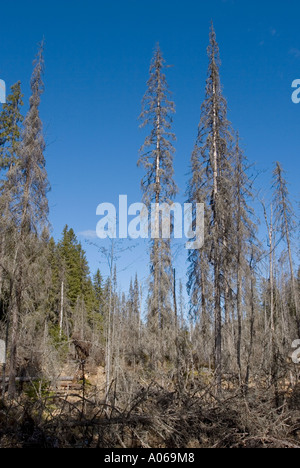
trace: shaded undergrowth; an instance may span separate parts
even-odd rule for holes
[[[199,386],[190,391],[169,391],[153,381],[148,387],[139,387],[132,395],[118,394],[112,387],[109,399],[105,402],[97,401],[97,394],[91,392],[85,397],[81,394],[75,394],[64,397],[52,394],[37,399],[21,397],[16,401],[2,403],[0,409],[0,447],[39,448],[183,448],[300,448],[300,390],[297,386],[294,390],[281,395],[281,407],[276,404],[271,389],[250,390],[247,395],[239,391],[224,391],[221,397],[216,396],[213,386]]]

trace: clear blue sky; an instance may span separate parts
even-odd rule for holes
[[[173,67],[168,70],[167,77],[176,105],[177,113],[174,119],[174,130],[177,136],[175,163],[175,176],[180,189],[179,199],[183,201],[191,150],[195,140],[204,93],[207,67],[207,49],[210,20],[214,21],[222,59],[221,77],[230,111],[229,117],[235,129],[239,131],[245,151],[251,163],[257,163],[257,169],[262,172],[257,185],[264,188],[268,185],[273,161],[280,160],[287,172],[293,199],[299,198],[299,167],[300,105],[291,103],[292,81],[300,77],[300,1],[230,0],[112,0],[59,0],[1,2],[0,15],[0,78],[6,81],[8,88],[18,80],[22,81],[27,104],[29,95],[29,80],[38,43],[44,35],[46,42],[45,58],[46,62],[45,89],[41,109],[47,145],[47,167],[52,189],[50,196],[51,219],[54,237],[58,238],[65,224],[73,227],[76,233],[96,229],[96,206],[103,202],[116,202],[119,194],[128,194],[130,202],[139,201],[142,170],[135,167],[139,149],[146,134],[137,127],[141,100],[145,91],[150,61],[155,43],[159,41],[165,58]],[[144,272],[148,257],[139,253],[131,257],[135,263],[126,273],[126,279],[137,270]],[[99,257],[94,249],[86,246],[92,271],[98,266]],[[180,277],[185,275],[184,259],[178,267]]]

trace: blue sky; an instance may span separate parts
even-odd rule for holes
[[[46,43],[45,58],[46,62],[45,89],[41,109],[47,145],[47,167],[52,189],[50,196],[51,221],[54,235],[57,239],[66,223],[78,233],[96,229],[96,206],[103,202],[117,202],[119,194],[128,194],[130,204],[140,200],[140,181],[143,170],[136,167],[138,152],[146,133],[139,129],[138,117],[141,109],[141,100],[146,88],[149,66],[155,44],[159,42],[167,63],[174,66],[167,71],[167,78],[177,109],[174,119],[174,130],[177,136],[175,163],[175,177],[180,189],[179,200],[184,200],[190,156],[196,136],[200,113],[200,106],[203,101],[207,68],[207,49],[210,20],[214,21],[222,59],[221,77],[229,108],[229,117],[235,129],[239,131],[246,154],[251,163],[256,163],[260,176],[256,185],[265,191],[269,184],[273,161],[280,160],[287,172],[292,198],[299,199],[299,157],[300,105],[292,104],[292,82],[300,77],[300,1],[216,0],[207,1],[193,0],[89,0],[57,1],[17,0],[13,2],[2,2],[0,12],[1,29],[0,76],[9,87],[21,79],[27,104],[29,95],[29,80],[38,43],[44,35]],[[120,270],[131,264],[120,276],[125,287],[136,269],[144,278],[147,273],[146,245],[142,245],[124,259]],[[85,244],[84,238],[80,237],[86,249],[92,271],[98,266],[100,258],[96,250]],[[178,277],[184,277],[186,266],[181,254],[178,263]]]

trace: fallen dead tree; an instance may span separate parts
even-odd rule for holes
[[[25,382],[23,383],[30,382],[35,382],[41,380],[41,377],[16,377],[16,382]],[[69,376],[65,377],[61,377],[49,379],[47,379],[51,381],[62,382],[69,382],[74,380],[74,375],[73,377]],[[6,384],[9,380],[9,377],[6,377],[5,382],[6,380]],[[1,380],[1,376],[0,378]]]
[[[149,448],[153,447],[170,448],[300,448],[300,415],[299,394],[286,395],[280,408],[275,405],[273,393],[255,389],[246,396],[239,392],[224,393],[222,397],[216,398],[213,386],[195,388],[192,393],[166,390],[155,382],[147,387],[140,387],[134,395],[124,404],[124,394],[122,404],[116,403],[113,389],[108,403],[96,401],[94,393],[84,398],[79,394],[64,398],[56,395],[33,402],[21,403],[3,407],[0,412],[0,447],[10,446],[40,448],[68,447],[107,448]]]

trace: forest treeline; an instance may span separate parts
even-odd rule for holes
[[[157,238],[150,241],[148,293],[146,299],[137,276],[132,279],[129,292],[121,292],[118,285],[116,245],[111,241],[111,251],[106,251],[110,274],[104,279],[100,270],[91,276],[85,253],[73,230],[66,225],[59,241],[53,240],[48,220],[48,182],[45,158],[45,144],[39,109],[44,87],[43,82],[44,64],[42,43],[34,63],[29,110],[24,118],[21,82],[14,84],[0,115],[0,166],[1,174],[0,201],[0,338],[5,341],[7,361],[2,370],[2,395],[4,403],[25,397],[21,376],[28,378],[36,392],[36,401],[43,401],[43,382],[53,383],[67,369],[79,368],[83,390],[81,414],[88,420],[89,405],[104,405],[106,418],[124,409],[134,443],[141,447],[156,442],[177,420],[172,411],[180,410],[192,418],[192,408],[196,402],[199,421],[204,418],[205,443],[200,441],[201,428],[190,421],[194,432],[190,439],[201,445],[208,444],[211,436],[217,446],[226,436],[226,407],[233,418],[228,424],[230,445],[238,444],[250,433],[255,446],[254,432],[262,434],[264,423],[270,424],[270,439],[276,446],[276,430],[281,429],[292,445],[291,435],[286,428],[293,426],[293,442],[299,426],[299,381],[299,366],[291,360],[292,345],[300,336],[300,311],[299,307],[300,269],[297,263],[299,227],[282,164],[276,161],[270,175],[269,202],[265,201],[257,187],[256,176],[243,151],[238,133],[228,119],[227,101],[224,96],[220,76],[220,55],[215,32],[212,25],[208,50],[209,63],[204,99],[192,154],[186,192],[186,202],[205,204],[205,243],[203,249],[188,252],[187,287],[189,303],[185,303],[184,284],[177,282],[173,262],[172,239]],[[141,127],[148,132],[137,163],[145,173],[141,183],[144,203],[173,203],[177,193],[173,165],[176,138],[171,127],[175,110],[165,73],[167,67],[158,44],[151,64],[146,93],[142,102]],[[250,404],[247,398],[257,399],[260,415],[251,424],[237,440],[229,426],[236,424],[242,434],[242,416],[223,400],[229,392],[239,396],[239,404]],[[148,439],[143,430],[139,433],[131,419],[132,414],[155,411],[161,406],[161,413],[156,415],[157,432]],[[90,389],[86,375],[95,372],[103,368],[103,389]],[[118,420],[123,429],[111,436],[110,443],[128,447],[128,434],[124,435],[124,421]],[[167,443],[177,446],[190,443],[187,425],[177,440],[174,433]],[[289,410],[291,396],[298,419],[285,425],[279,418]],[[217,417],[215,432],[205,426],[212,417]],[[100,423],[98,444],[103,443],[103,428]],[[260,224],[267,235],[267,241],[258,234]],[[260,219],[253,207],[259,205]],[[136,426],[149,424],[136,421]],[[163,417],[169,418],[164,426]]]

